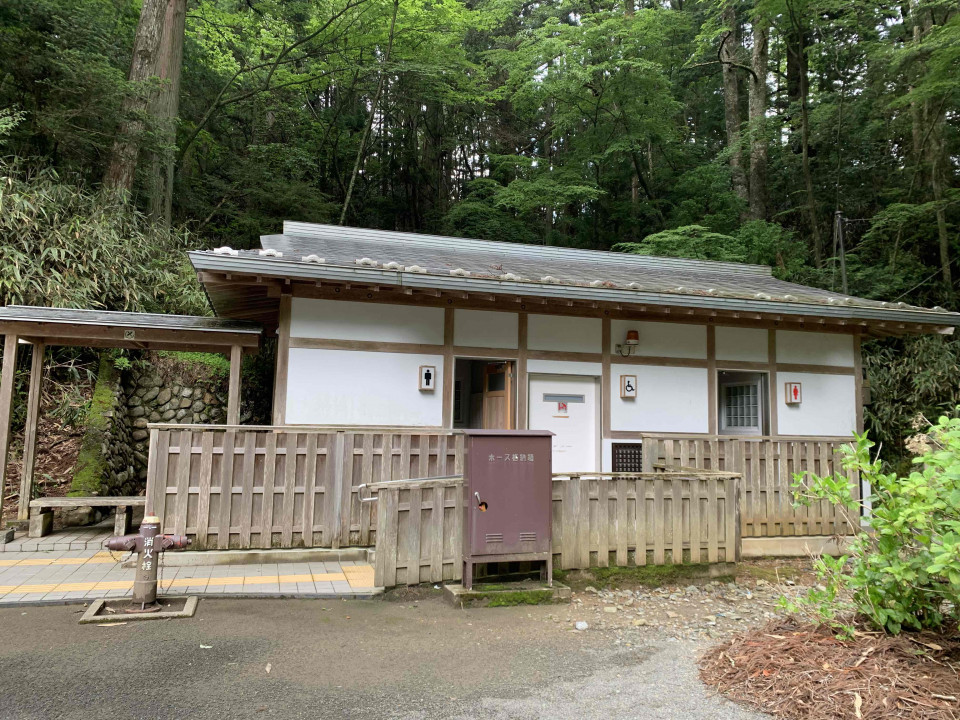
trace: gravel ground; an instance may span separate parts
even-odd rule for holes
[[[742,720],[762,717],[714,695],[697,677],[696,658],[717,638],[773,613],[779,591],[762,578],[748,577],[736,585],[678,586],[620,594],[577,591],[571,605],[458,610],[445,605],[436,593],[398,593],[385,601],[204,600],[193,620],[141,622],[109,627],[76,625],[81,607],[44,607],[0,610],[4,641],[0,646],[0,719],[31,720],[35,718],[395,718],[413,720],[440,718],[524,719],[605,718],[700,718]],[[575,630],[576,622],[587,622],[587,630]]]

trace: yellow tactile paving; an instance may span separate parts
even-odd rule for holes
[[[51,559],[45,558],[36,558],[17,560],[0,560],[0,567],[27,566],[49,566],[53,565],[58,566],[98,564],[115,564],[120,561],[116,558],[112,557],[108,554],[99,554],[91,557],[80,557]]]
[[[245,585],[278,584],[278,576],[250,576],[244,578],[243,584]]]
[[[366,565],[360,565],[358,566],[343,566],[343,573],[352,588],[369,588],[374,587],[374,570],[372,566]]]
[[[373,588],[374,569],[368,565],[344,566],[342,572],[293,574],[283,575],[179,578],[160,581],[160,586],[163,591],[173,587],[206,586],[250,586],[319,581],[324,582],[347,581],[352,588]],[[0,586],[0,598],[9,594],[45,594],[51,592],[82,592],[132,589],[133,582],[129,580],[117,581],[100,581],[81,582],[40,583]],[[104,562],[104,555],[87,558],[67,558],[62,560],[70,562],[46,561],[22,561],[13,564],[32,564],[36,565],[51,564],[83,564],[87,562]]]

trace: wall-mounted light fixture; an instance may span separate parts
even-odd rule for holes
[[[639,330],[628,330],[625,338],[624,343],[615,345],[615,349],[617,353],[624,357],[633,355],[636,348],[639,344]]]

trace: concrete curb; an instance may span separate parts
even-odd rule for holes
[[[310,600],[370,600],[381,599],[384,592],[384,588],[376,588],[369,591],[363,591],[355,593],[253,593],[215,593],[195,595],[200,600],[211,599],[242,599],[249,600],[253,599],[276,600],[280,599],[289,600],[303,599]],[[0,610],[14,608],[79,605],[91,605],[105,598],[70,598],[72,599],[8,601],[0,601]],[[105,599],[115,601],[123,598],[113,597]],[[169,595],[163,597],[187,597],[185,596]]]
[[[321,548],[264,549],[238,550],[184,551],[163,554],[163,567],[185,567],[279,563],[336,562],[346,561],[372,563],[372,548],[360,548],[335,549]],[[136,559],[132,557],[123,562],[121,567],[128,569],[136,567]]]

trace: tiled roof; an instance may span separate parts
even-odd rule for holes
[[[350,277],[369,276],[373,282],[418,287],[483,291],[531,295],[713,308],[912,322],[948,326],[960,325],[960,315],[938,308],[930,310],[901,303],[875,301],[782,281],[774,277],[768,266],[659,257],[550,246],[541,246],[292,222],[284,222],[283,234],[261,236],[262,250],[218,250],[190,254],[196,269],[227,269],[281,277],[325,278],[351,282]]]

